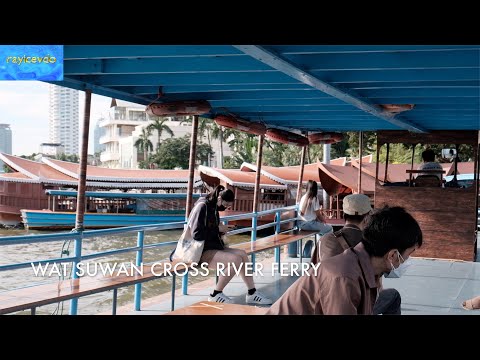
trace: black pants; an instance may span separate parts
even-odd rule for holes
[[[401,315],[401,297],[399,293],[396,289],[386,289],[381,291],[376,302],[374,306],[373,313],[375,315],[383,314],[384,315]]]

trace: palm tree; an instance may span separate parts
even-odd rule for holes
[[[153,151],[153,145],[149,138],[151,134],[151,131],[147,125],[147,127],[142,129],[142,133],[133,145],[140,151],[144,153],[144,161],[147,162],[148,155],[148,151]]]
[[[158,135],[157,146],[156,148],[157,152],[160,147],[161,140],[160,139],[163,131],[166,131],[172,137],[175,135],[169,126],[164,124],[167,120],[168,119],[162,119],[158,117],[156,117],[151,124],[149,124],[147,128],[150,133],[155,130],[157,131]]]
[[[213,122],[212,127],[212,139],[218,139],[220,144],[220,150],[218,162],[218,166],[219,168],[223,168],[224,157],[223,154],[223,146],[225,139],[227,139],[232,135],[234,135],[234,130],[229,128],[225,128],[216,124],[217,123]]]
[[[208,145],[211,147],[212,131],[214,124],[215,126],[217,125],[213,122],[214,121],[206,118],[200,117],[199,116],[199,121],[197,133],[197,138],[199,141],[199,143],[203,143],[202,142],[203,137],[206,137]],[[184,120],[181,121],[180,124],[185,123],[187,123],[191,124],[193,120],[194,119],[190,116]],[[210,167],[210,158],[209,156],[208,164]]]

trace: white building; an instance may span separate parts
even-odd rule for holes
[[[134,145],[141,134],[144,127],[148,126],[151,122],[137,126],[130,136],[120,140],[119,146],[120,152],[119,157],[120,164],[122,168],[138,168],[139,161],[143,159],[143,153],[139,153],[137,148]],[[186,135],[191,136],[191,124],[170,118],[171,120],[166,121],[164,124],[168,126],[172,131],[175,138],[180,138]],[[218,167],[218,156],[220,153],[220,144],[219,140],[211,140],[211,144],[214,154],[208,166],[214,167]],[[155,151],[158,140],[158,135],[156,130],[154,130],[149,138]],[[224,141],[223,148],[223,156],[232,156],[232,151]],[[168,139],[170,136],[167,132],[163,131],[161,137],[161,141]],[[207,137],[204,136],[201,142],[208,143]]]
[[[50,85],[49,90],[49,101],[50,105],[49,112],[49,143],[59,143],[64,146],[66,154],[79,154],[79,94],[78,90],[71,89],[54,85]]]
[[[110,108],[109,117],[98,122],[99,127],[104,129],[104,135],[99,138],[99,143],[105,146],[105,147],[100,156],[100,159],[102,166],[112,168],[121,168],[120,155],[120,141],[131,136],[132,133],[139,124],[149,124],[148,120],[149,118],[145,111],[145,107],[123,106],[115,106]]]
[[[65,153],[65,149],[63,145],[64,144],[56,143],[41,143],[40,146],[39,153],[44,156],[52,157],[56,157],[64,153]]]
[[[6,153],[8,154],[12,154],[12,132],[10,128],[10,124],[0,124],[0,152]],[[0,159],[0,172],[3,172],[3,168],[4,164]]]

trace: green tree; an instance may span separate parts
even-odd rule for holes
[[[139,162],[139,165],[146,166],[141,168],[148,168],[148,151],[153,151],[153,145],[149,138],[151,134],[151,130],[147,127],[142,129],[142,133],[141,134],[134,144],[134,145],[138,150],[139,152],[143,152],[143,161],[147,163],[145,164],[140,164]]]
[[[55,156],[55,159],[63,161],[71,162],[75,163],[79,163],[79,156],[76,154],[72,154],[68,155],[64,153],[63,153]]]
[[[228,143],[230,147],[233,151],[231,160],[237,170],[243,162],[254,163],[256,162],[258,143],[258,138],[256,135],[250,134],[245,133],[234,130],[235,135]]]
[[[185,135],[184,137],[178,138],[172,138],[164,140],[162,143],[156,154],[152,156],[151,160],[158,165],[159,168],[164,169],[173,169],[177,167],[184,169],[188,169],[189,165],[190,141],[190,135]],[[206,165],[210,156],[214,154],[212,148],[207,144],[201,144],[197,144],[197,152],[196,161]]]
[[[35,160],[35,158],[37,155],[37,153],[33,153],[30,155],[22,155],[19,157],[30,160]]]
[[[164,131],[170,135],[173,138],[174,134],[170,127],[164,123],[168,120],[167,119],[158,117],[156,117],[151,124],[148,125],[147,129],[149,130],[150,134],[155,130],[157,131],[158,137],[156,149],[158,150],[160,146],[161,140],[161,136],[163,132]]]

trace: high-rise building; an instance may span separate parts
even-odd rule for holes
[[[6,153],[8,154],[12,154],[12,132],[9,124],[0,124],[0,152]],[[3,161],[0,160],[0,172],[3,172],[3,167],[4,165]]]
[[[50,143],[59,143],[63,145],[65,150],[65,154],[79,154],[79,94],[78,90],[71,89],[55,85],[50,85],[49,92],[49,100],[50,104],[49,113],[49,139]]]
[[[94,154],[96,154],[105,150],[106,146],[105,144],[101,144],[100,142],[100,138],[106,134],[106,128],[104,127],[100,127],[99,124],[104,120],[106,120],[104,118],[100,118],[97,122],[95,127],[93,131],[94,135],[94,145],[93,143],[94,150]]]

